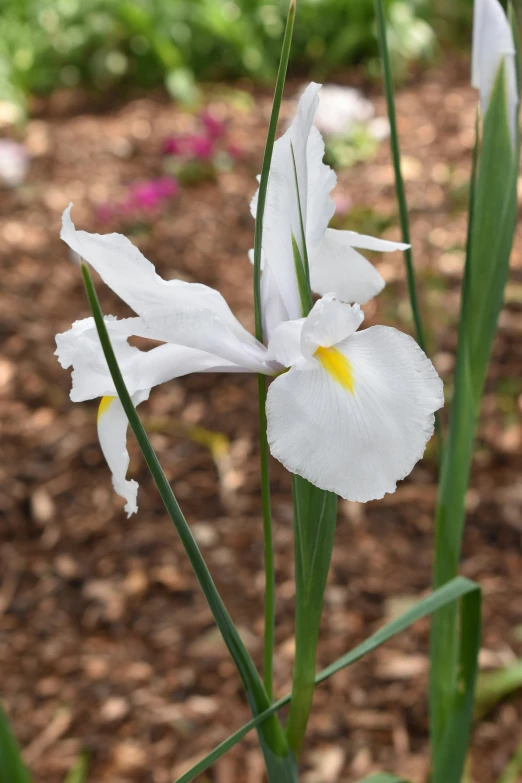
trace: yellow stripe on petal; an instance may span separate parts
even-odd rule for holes
[[[326,348],[321,346],[315,351],[314,355],[333,379],[352,394],[354,393],[354,382],[352,366],[347,358],[340,352],[336,349],[332,347]]]
[[[116,398],[117,397],[111,396],[103,396],[100,402],[97,418],[99,420],[102,415],[106,412]]]

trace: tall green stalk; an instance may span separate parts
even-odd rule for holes
[[[390,127],[390,142],[395,179],[395,186],[399,210],[399,215],[403,242],[409,245],[411,244],[408,213],[404,183],[401,168],[401,157],[397,127],[391,64],[387,40],[386,23],[383,0],[375,0],[375,4],[379,49],[382,61],[387,110]],[[426,354],[426,345],[416,288],[416,281],[411,246],[403,251],[406,269],[408,291],[416,333],[417,341]]]
[[[292,694],[287,725],[287,736],[292,750],[298,759],[302,750],[314,694],[317,649],[325,590],[334,541],[337,513],[337,496],[315,486],[300,476],[292,475],[292,484],[294,511],[294,549],[296,590],[295,609],[295,653],[292,682]],[[303,317],[308,315],[313,305],[303,213],[293,147],[291,146],[303,252],[302,257],[296,239],[292,236],[294,261]]]
[[[461,306],[454,397],[451,410],[449,432],[442,463],[435,522],[435,557],[433,581],[435,587],[440,587],[456,575],[460,557],[465,518],[465,500],[472,462],[474,442],[485,379],[503,297],[516,221],[517,187],[519,152],[518,138],[513,142],[509,129],[504,70],[503,65],[499,71],[483,123],[482,143],[474,161],[471,183],[468,240]],[[447,729],[452,721],[455,700],[459,691],[460,674],[457,649],[464,630],[460,628],[455,606],[437,612],[432,621],[430,686],[430,717],[433,760],[433,783],[457,783],[463,766],[467,736],[456,737]],[[448,779],[439,767],[438,760],[453,745],[457,760]],[[470,729],[471,716],[467,716],[466,736]],[[467,620],[461,615],[461,624]]]
[[[275,622],[275,575],[270,496],[269,459],[266,413],[267,380],[261,373],[258,377],[259,422],[259,433],[261,468],[261,482],[265,565],[264,682],[269,698],[273,699],[273,661]],[[296,8],[294,0],[290,0],[289,7],[269,126],[263,160],[258,196],[256,215],[254,245],[254,301],[255,335],[259,341],[263,342],[261,280],[263,220],[268,184],[268,180],[280,109],[289,59]]]
[[[408,211],[404,184],[401,167],[401,156],[397,126],[392,73],[386,30],[386,21],[383,0],[375,0],[375,4],[379,49],[382,61],[385,92],[390,130],[390,143],[394,172],[396,193],[399,210],[402,240],[406,244],[411,245]],[[415,271],[411,246],[403,250],[406,272],[408,293],[415,329],[418,344],[426,354],[428,353],[417,293]],[[435,411],[435,428],[439,449],[442,453],[442,434],[439,414]]]
[[[93,314],[98,334],[116,391],[168,513],[176,529],[224,640],[235,663],[245,688],[250,706],[254,715],[259,714],[267,709],[271,703],[253,662],[234,625],[225,607],[173,492],[143,427],[128,392],[114,353],[90,273],[86,264],[82,264],[82,274],[87,295]],[[259,725],[259,735],[270,783],[296,783],[298,778],[295,761],[289,749],[284,732],[278,720],[274,717]]]

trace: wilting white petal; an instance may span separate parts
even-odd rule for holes
[[[482,113],[486,113],[500,66],[504,62],[504,70],[509,126],[513,141],[515,141],[519,99],[517,86],[515,46],[509,22],[499,0],[475,0],[474,11],[472,61],[472,85],[480,91]]]
[[[127,437],[128,420],[119,398],[115,396],[107,396],[102,398],[99,408],[97,426],[100,445],[107,463],[112,473],[112,480],[115,492],[126,500],[125,509],[128,517],[137,511],[137,499],[138,483],[133,480],[127,480],[126,476],[129,464],[129,456],[126,445]],[[149,397],[149,390],[134,395],[133,402],[135,406]]]
[[[358,304],[350,306],[337,300],[333,294],[328,294],[316,302],[310,313],[304,322],[301,335],[301,349],[303,354],[308,357],[314,354],[318,347],[329,348],[344,340],[356,331],[364,319],[364,315]]]
[[[282,322],[274,331],[267,350],[267,360],[277,362],[283,367],[299,364],[306,362],[306,358],[303,354],[301,348],[301,338],[302,330],[305,319],[298,319],[298,320]]]
[[[183,346],[165,344],[143,351],[129,345],[127,341],[129,336],[152,336],[139,318],[131,318],[118,321],[109,316],[105,319],[112,345],[129,393],[133,395],[175,378],[195,372],[239,372],[244,368],[205,352]],[[97,333],[93,317],[74,323],[70,330],[56,336],[57,347],[56,354],[63,368],[73,367],[71,399],[76,402],[106,396],[114,396],[116,392]]]
[[[434,411],[443,405],[442,384],[431,363],[412,338],[388,327],[373,327],[354,334],[319,355],[314,370],[292,368],[275,379],[270,386],[267,400],[268,440],[272,454],[289,470],[300,475],[319,487],[336,493],[349,500],[365,502],[395,490],[397,481],[405,477],[421,457],[434,429]]]
[[[310,278],[312,290],[321,295],[334,291],[337,297],[344,302],[356,302],[363,304],[375,296],[384,288],[385,282],[370,262],[353,248],[350,235],[354,232],[339,231],[334,229],[327,229],[323,239],[315,254],[310,260]]]
[[[245,332],[235,318],[223,297],[216,290],[204,285],[176,280],[165,281],[156,273],[155,268],[125,236],[118,234],[99,235],[76,230],[70,216],[72,203],[63,212],[61,238],[99,273],[104,282],[140,316],[148,312],[171,307],[185,307],[211,310],[230,326],[234,330]]]
[[[153,333],[159,335],[162,340],[206,352],[242,367],[245,371],[272,374],[266,363],[266,348],[245,331],[246,340],[212,312],[208,310],[197,310],[182,309],[156,313],[143,317]]]

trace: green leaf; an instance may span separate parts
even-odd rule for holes
[[[337,496],[318,488],[299,476],[293,476],[295,578],[296,584],[295,621],[295,654],[293,672],[292,694],[287,727],[287,734],[290,746],[298,758],[301,752],[314,694],[316,665],[316,655],[325,590],[334,541],[337,512]]]
[[[404,779],[387,773],[376,773],[358,782],[361,783],[408,783]]]
[[[254,715],[265,712],[270,703],[255,666],[234,625],[223,603],[204,560],[138,416],[127,389],[113,350],[89,270],[86,264],[81,265],[85,287],[102,347],[115,387],[132,429],[169,515],[178,533],[215,620],[237,668],[245,688],[251,709]],[[270,783],[285,783],[298,780],[295,761],[289,749],[284,731],[274,715],[270,720],[259,727],[259,736],[264,755]]]
[[[79,755],[72,767],[68,773],[64,783],[85,783],[88,774],[89,758],[88,754],[84,752]]]
[[[431,783],[460,783],[464,770],[473,714],[474,694],[478,668],[478,658],[481,636],[481,595],[479,591],[464,596],[461,601],[460,612],[460,625],[458,638],[457,661],[446,673],[452,687],[451,698],[445,705],[447,709],[436,746],[432,748],[432,772]]]
[[[521,742],[505,768],[497,782],[498,783],[519,783],[522,770],[522,742]]]
[[[451,410],[449,434],[443,459],[436,513],[434,586],[439,587],[457,574],[465,516],[465,497],[469,480],[475,435],[484,383],[502,300],[515,228],[518,166],[518,140],[514,151],[508,123],[503,66],[499,72],[484,121],[482,143],[471,184],[470,217],[466,263],[463,285],[455,382],[455,392]],[[458,662],[459,631],[456,607],[449,607],[433,618],[432,629],[430,685],[430,713],[432,750],[435,761],[448,753],[457,759],[449,777],[433,778],[442,783],[460,781],[465,755],[464,738],[469,735],[469,724],[453,736],[448,728],[452,723],[459,681]],[[466,709],[465,718],[470,725],[472,711]],[[464,606],[461,613],[461,623],[467,623]],[[453,750],[441,748],[443,742],[449,742]]]
[[[0,783],[31,783],[31,778],[23,762],[20,750],[14,736],[11,731],[7,717],[0,702]]]
[[[518,689],[522,688],[522,661],[518,660],[508,666],[495,671],[481,674],[478,679],[476,694],[476,705],[475,716],[479,718],[486,714],[492,707]]]
[[[463,577],[457,577],[426,597],[422,599],[400,616],[385,625],[365,641],[324,669],[315,678],[315,685],[319,684],[344,668],[354,663],[368,653],[409,627],[415,622],[459,599],[472,595],[480,596],[480,587],[475,583]],[[274,703],[268,710],[246,724],[218,746],[209,754],[180,777],[175,783],[189,783],[197,775],[203,772],[235,745],[251,730],[270,715],[284,706],[291,700],[291,693]]]

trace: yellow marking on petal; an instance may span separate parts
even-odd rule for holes
[[[321,346],[315,351],[314,355],[335,381],[353,394],[354,392],[354,382],[352,366],[347,358],[340,352],[336,349],[332,347],[326,348]]]
[[[99,421],[100,417],[106,412],[112,403],[117,397],[111,396],[105,396],[101,399],[98,411],[97,420]]]

